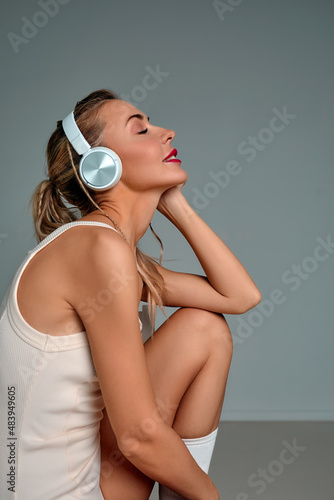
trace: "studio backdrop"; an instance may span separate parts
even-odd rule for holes
[[[225,315],[233,334],[234,352],[221,420],[332,420],[334,416],[333,381],[334,377],[333,294],[334,253],[333,194],[333,88],[334,4],[329,0],[132,0],[12,0],[1,4],[1,104],[0,293],[1,297],[26,253],[37,244],[28,204],[35,186],[46,176],[45,147],[57,121],[63,119],[81,98],[96,89],[109,88],[150,116],[151,123],[175,130],[174,146],[190,178],[182,190],[190,204],[227,244],[246,268],[262,293],[262,303],[243,315]],[[152,224],[165,245],[164,266],[177,271],[202,273],[187,242],[166,219],[156,213]],[[159,247],[149,231],[141,242],[141,248],[154,256],[159,256]]]

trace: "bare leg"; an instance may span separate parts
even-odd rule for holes
[[[196,309],[184,308],[177,311],[166,321],[144,345],[148,367],[157,404],[166,423],[174,428],[181,438],[194,438],[204,436],[216,429],[218,425],[225,393],[225,389],[233,351],[233,344],[230,331],[224,317],[214,313]],[[106,500],[147,500],[155,482],[143,474],[122,456],[117,447],[116,440],[107,418],[101,424],[102,461],[101,488]]]

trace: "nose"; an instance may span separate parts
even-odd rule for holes
[[[172,142],[175,137],[175,133],[173,130],[167,129],[162,129],[161,135],[161,139],[162,143],[165,143],[169,141]]]

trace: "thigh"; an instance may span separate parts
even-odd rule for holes
[[[211,353],[213,345],[210,326],[210,322],[226,321],[214,313],[202,310],[190,308],[181,308],[168,318],[154,334],[144,345],[148,368],[157,405],[164,420],[168,425],[172,426],[179,405],[188,388],[206,363]]]

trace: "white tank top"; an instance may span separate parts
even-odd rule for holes
[[[0,496],[1,500],[74,500],[104,500],[99,486],[100,472],[100,449],[99,430],[104,404],[92,360],[87,337],[85,331],[69,335],[54,336],[38,332],[25,321],[18,308],[17,297],[18,284],[23,271],[34,255],[65,231],[78,224],[95,225],[113,228],[108,224],[92,221],[75,221],[63,225],[54,231],[28,253],[8,287],[0,307]]]

